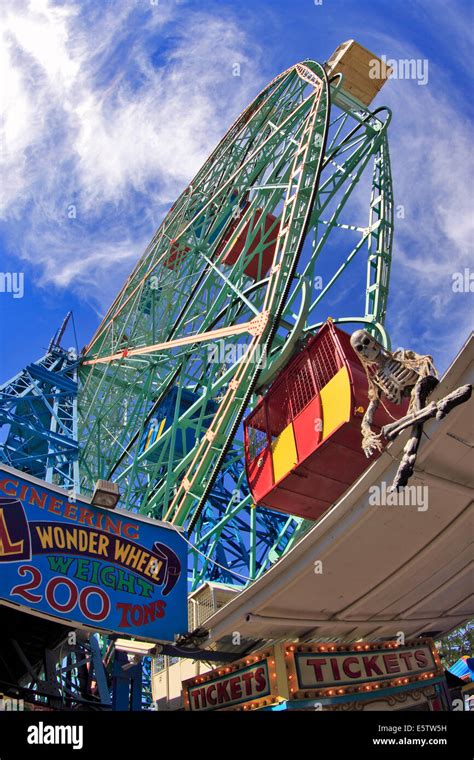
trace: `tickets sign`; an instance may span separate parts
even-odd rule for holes
[[[238,710],[253,709],[274,704],[287,697],[287,690],[283,658],[280,649],[273,647],[265,652],[255,653],[230,665],[187,680],[183,682],[183,693],[185,709],[194,712],[201,712],[213,710]]]
[[[417,681],[424,685],[443,678],[444,669],[432,640],[427,638],[408,642],[402,647],[396,641],[357,643],[351,646],[332,644],[278,644],[262,652],[253,652],[243,659],[204,674],[196,676],[183,682],[183,697],[185,709],[195,712],[215,710],[251,710],[274,707],[277,703],[322,698],[332,702],[341,698],[366,699],[370,693],[380,693],[387,689],[404,689]]]
[[[173,641],[175,634],[187,631],[186,582],[186,545],[177,531],[162,523],[121,510],[111,510],[93,506],[83,499],[71,500],[66,492],[4,465],[0,465],[0,601],[23,606],[35,614],[51,616],[79,625],[160,641]]]
[[[370,684],[377,684],[377,688],[383,687],[404,686],[411,682],[438,677],[444,671],[431,639],[424,639],[399,646],[396,642],[356,644],[352,647],[332,645],[311,645],[291,646],[286,650],[289,657],[289,672],[295,683],[295,697],[310,696],[316,692],[321,695],[338,696],[371,688]]]
[[[323,686],[335,686],[374,681],[385,679],[422,673],[435,667],[432,654],[427,646],[406,648],[393,651],[373,651],[361,653],[353,652],[349,654],[336,652],[327,657],[320,654],[295,654],[295,661],[298,677],[298,684],[300,688],[311,689]]]

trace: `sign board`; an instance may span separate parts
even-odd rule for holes
[[[185,709],[194,712],[201,712],[213,710],[250,710],[277,703],[288,698],[283,658],[281,647],[273,647],[263,652],[257,652],[243,659],[205,674],[183,681],[183,696]]]
[[[289,658],[289,674],[294,679],[293,698],[311,698],[316,694],[320,696],[335,696],[397,686],[405,686],[416,681],[425,682],[441,675],[443,671],[439,657],[430,639],[420,639],[401,646],[394,641],[383,643],[359,643],[349,646],[325,644],[313,645],[287,645],[286,653]]]
[[[173,641],[175,634],[187,632],[187,587],[186,546],[177,529],[160,522],[118,509],[112,510],[93,506],[83,497],[74,500],[63,490],[4,465],[0,465],[0,602],[21,606],[31,613],[57,619],[77,627],[85,627],[158,641]]]
[[[185,709],[195,712],[215,710],[251,710],[271,707],[283,701],[310,700],[318,697],[336,703],[338,696],[358,700],[388,689],[406,689],[415,683],[421,687],[443,677],[444,670],[432,639],[419,639],[400,646],[395,641],[371,643],[364,642],[351,645],[325,644],[279,644],[262,652],[255,652],[236,662],[183,681],[183,697]]]

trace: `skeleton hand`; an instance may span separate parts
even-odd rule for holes
[[[376,450],[382,451],[381,436],[376,434],[371,431],[363,433],[362,445],[363,451],[368,459]]]
[[[379,398],[377,397],[371,400],[366,411],[361,424],[362,440],[362,447],[367,459],[377,450],[380,451],[382,450],[381,436],[374,433],[371,428],[375,413],[379,405]]]

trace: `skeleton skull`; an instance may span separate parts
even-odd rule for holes
[[[370,362],[376,362],[382,351],[382,347],[369,333],[364,330],[356,330],[351,336],[350,342],[352,346],[361,358],[363,360]]]

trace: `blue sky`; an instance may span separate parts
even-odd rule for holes
[[[0,292],[1,381],[41,355],[67,310],[73,309],[81,348],[90,338],[101,317],[166,212],[237,115],[271,78],[293,63],[308,57],[324,61],[342,41],[353,38],[380,56],[427,60],[429,76],[426,86],[411,80],[389,80],[376,102],[393,108],[390,142],[396,204],[405,208],[396,226],[388,325],[393,344],[433,353],[440,369],[445,368],[472,328],[472,293],[453,293],[452,275],[472,265],[472,148],[473,87],[470,60],[473,47],[473,10],[469,0],[322,0],[239,0],[112,0],[68,2],[6,0],[0,19],[2,79],[7,85],[3,101],[2,180],[0,191],[0,245],[3,272],[24,272],[24,297]],[[241,64],[241,77],[231,75],[234,63]]]

